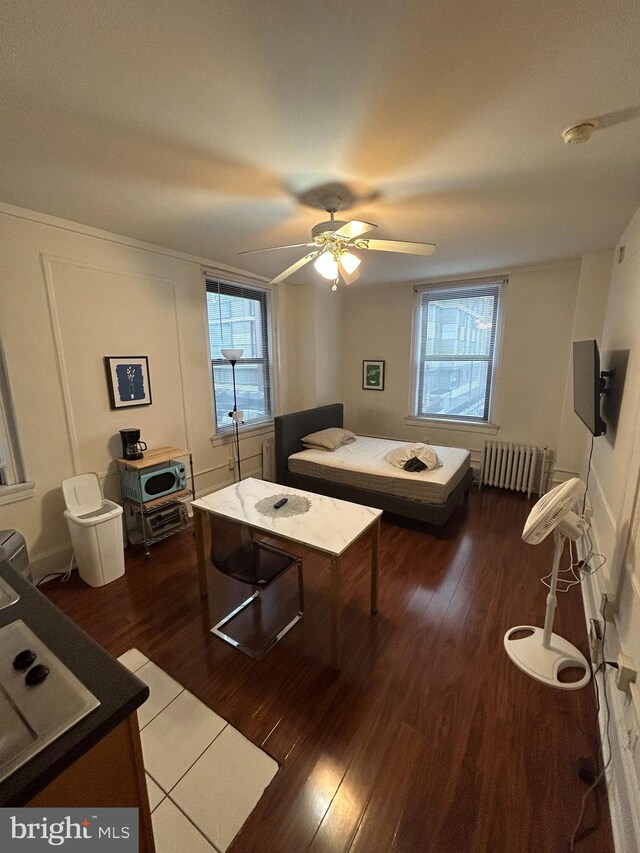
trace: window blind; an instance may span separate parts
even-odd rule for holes
[[[502,279],[486,282],[423,288],[419,289],[415,410],[417,416],[468,421],[489,421]]]
[[[232,365],[222,355],[221,350],[228,348],[243,349],[243,354],[235,367],[237,406],[243,413],[244,424],[258,424],[272,419],[271,335],[270,292],[239,283],[206,278],[206,288],[209,345],[215,410],[216,432],[221,433],[230,432],[233,424],[228,412],[233,410],[234,402]]]

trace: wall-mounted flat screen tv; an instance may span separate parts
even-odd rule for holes
[[[606,434],[606,422],[601,418],[600,407],[601,395],[604,385],[600,370],[600,362],[598,346],[595,340],[573,342],[574,411],[594,436],[600,436]]]

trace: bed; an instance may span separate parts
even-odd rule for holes
[[[437,447],[443,466],[418,475],[392,468],[383,458],[388,449],[404,443],[388,439],[376,439],[364,436],[332,453],[320,450],[305,450],[301,442],[302,436],[332,427],[343,427],[343,404],[334,404],[274,417],[276,477],[278,483],[378,508],[392,514],[440,526],[446,523],[456,507],[462,502],[472,482],[469,451],[458,448]]]

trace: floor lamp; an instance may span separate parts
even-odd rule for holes
[[[243,349],[221,349],[221,353],[224,358],[229,361],[232,367],[233,386],[234,404],[233,411],[229,412],[229,417],[233,420],[235,435],[236,452],[238,472],[238,481],[242,480],[241,473],[241,466],[239,436],[239,424],[243,422],[243,412],[237,410],[237,395],[236,386],[235,367],[237,362],[243,355]]]

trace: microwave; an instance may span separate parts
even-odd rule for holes
[[[168,496],[187,487],[186,469],[184,464],[176,461],[171,461],[139,470],[135,470],[127,468],[122,472],[122,485],[123,497],[139,503],[145,503],[154,499]]]

